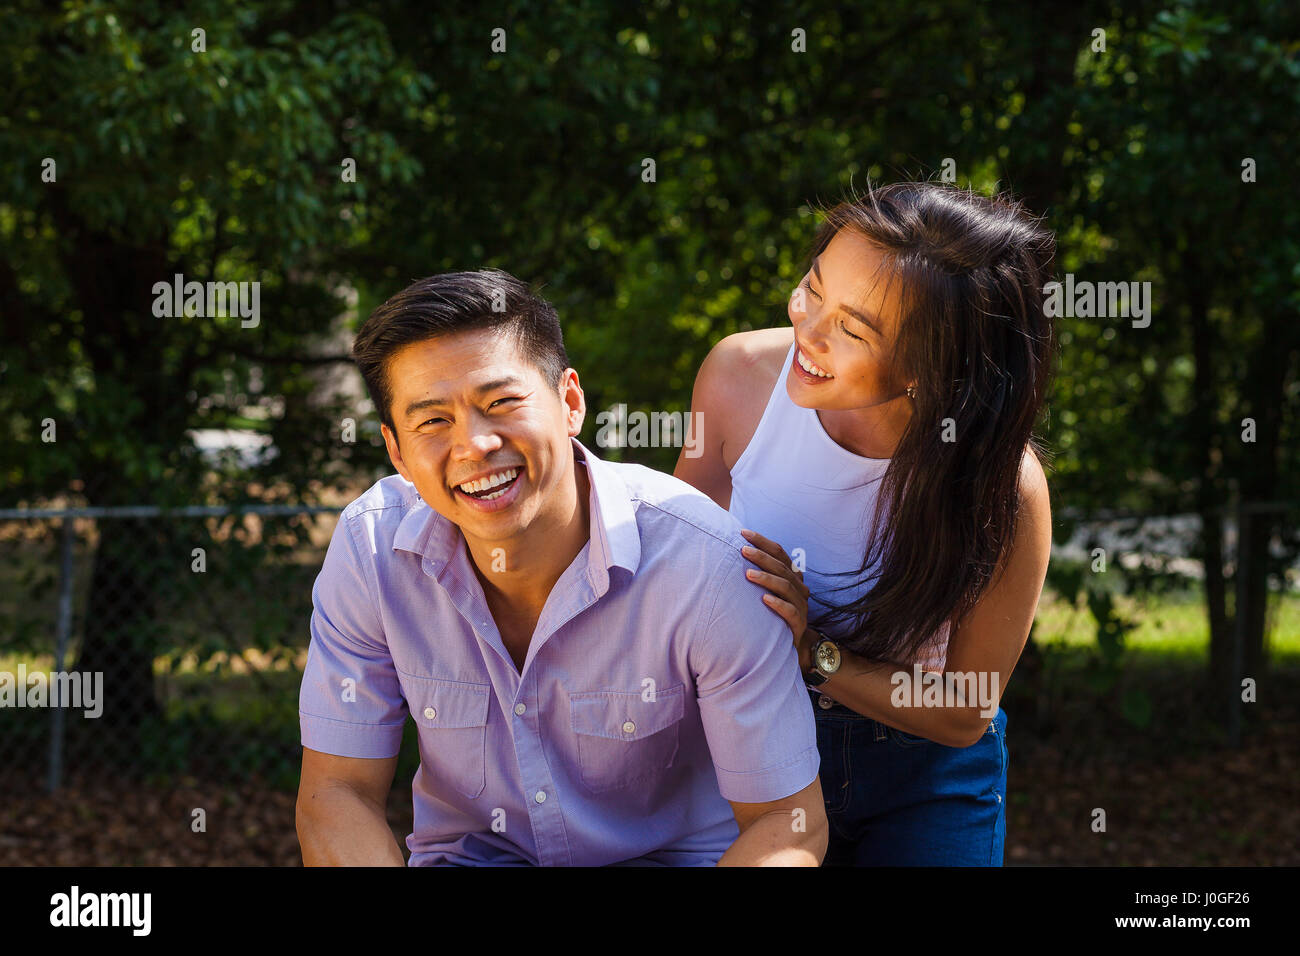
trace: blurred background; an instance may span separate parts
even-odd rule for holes
[[[347,357],[353,331],[374,306],[418,276],[494,265],[537,285],[558,310],[588,400],[587,447],[601,410],[686,411],[695,372],[713,342],[734,331],[782,325],[817,222],[811,207],[871,182],[923,177],[1016,194],[1057,231],[1061,277],[1152,285],[1151,319],[1062,317],[1059,368],[1041,431],[1053,452],[1054,557],[1030,644],[1008,687],[1008,864],[1300,864],[1300,209],[1295,201],[1300,137],[1300,7],[1270,0],[1040,4],[905,0],[864,3],[572,2],[560,5],[427,2],[75,2],[0,5],[0,671],[103,671],[103,711],[0,708],[0,864],[298,864],[293,808],[300,758],[296,703],[315,578],[340,508],[391,469],[362,382]],[[184,281],[258,283],[259,309],[160,310],[154,284]],[[400,841],[409,830],[414,729],[410,724],[389,813]],[[602,454],[672,470],[676,448],[603,448]]]

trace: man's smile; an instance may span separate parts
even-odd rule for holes
[[[480,473],[463,482],[453,486],[453,497],[459,502],[483,512],[497,511],[509,506],[518,496],[520,488],[523,483],[522,466],[511,466]]]

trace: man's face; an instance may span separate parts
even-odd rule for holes
[[[469,542],[498,543],[518,538],[537,520],[564,503],[564,482],[572,481],[573,455],[570,438],[580,433],[586,404],[575,371],[568,369],[558,390],[550,385],[540,371],[519,353],[513,333],[487,328],[446,335],[405,346],[387,361],[395,432],[381,426],[391,461],[434,510],[458,526]]]

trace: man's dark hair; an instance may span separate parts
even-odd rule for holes
[[[375,309],[357,333],[352,352],[382,422],[395,431],[391,409],[392,389],[388,374],[388,359],[403,347],[443,335],[475,329],[496,327],[514,334],[519,349],[553,388],[558,388],[569,365],[556,310],[520,280],[502,270],[491,269],[468,272],[450,272],[417,280]]]

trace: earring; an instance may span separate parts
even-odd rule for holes
[[[915,384],[911,384],[907,386],[906,391],[907,396],[911,399],[915,399],[916,395],[916,388]]]

